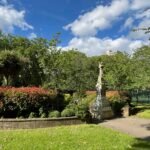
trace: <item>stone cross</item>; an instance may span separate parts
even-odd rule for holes
[[[99,72],[98,79],[96,84],[97,96],[95,101],[92,106],[91,105],[90,111],[92,115],[92,118],[100,121],[101,120],[107,118],[109,118],[113,116],[113,113],[109,104],[109,103],[105,97],[103,86],[103,66],[102,62],[100,63],[99,64]]]
[[[102,87],[102,83],[103,69],[103,64],[101,63],[99,63],[99,74],[97,82],[96,87],[98,94],[101,94]]]

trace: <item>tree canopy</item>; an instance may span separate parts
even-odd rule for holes
[[[95,85],[97,81],[98,71],[98,65],[101,60],[104,64],[104,82],[107,89],[122,89],[145,88],[150,88],[150,46],[144,46],[136,50],[132,56],[126,53],[119,51],[110,56],[106,55],[97,56],[89,57],[75,49],[71,49],[65,52],[56,46],[59,42],[59,34],[50,40],[42,38],[28,39],[24,37],[15,36],[11,35],[5,35],[0,32],[0,66],[1,84],[5,82],[17,86],[41,86],[53,88],[66,89],[81,91],[84,90],[91,90],[95,89]]]

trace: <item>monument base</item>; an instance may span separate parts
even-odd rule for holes
[[[90,112],[92,116],[93,119],[95,120],[99,120],[100,121],[106,119],[110,119],[114,117],[114,114],[110,105],[108,101],[108,100],[103,97],[102,100],[102,104],[97,110],[96,112],[94,108],[95,107],[90,107]],[[95,106],[95,102],[94,104],[91,106]]]
[[[102,117],[101,115],[102,120],[105,119],[110,119],[114,117],[113,111],[112,111],[111,107],[105,107],[104,109],[103,107],[102,113]]]
[[[104,119],[109,119],[114,117],[114,115],[111,107],[107,99],[105,98],[103,98],[102,101],[102,113],[100,114],[102,114],[101,118]]]

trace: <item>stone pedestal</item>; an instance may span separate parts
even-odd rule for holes
[[[97,112],[96,110],[95,112],[93,107],[95,103],[92,105],[91,104],[90,111],[90,112],[92,116],[93,120],[101,121],[105,119],[109,119],[114,117],[114,114],[110,105],[108,101],[108,100],[103,97],[102,100],[102,106],[98,108]],[[101,118],[98,117],[99,115],[100,117]]]
[[[114,115],[111,107],[107,99],[105,98],[103,98],[102,101],[102,119],[109,119],[113,117]]]

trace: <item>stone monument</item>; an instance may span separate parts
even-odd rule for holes
[[[111,118],[113,117],[113,113],[108,101],[106,98],[105,94],[105,90],[103,84],[103,67],[104,67],[102,63],[99,63],[99,73],[97,82],[96,87],[97,92],[97,96],[95,101],[92,105],[90,109],[91,115],[92,113],[92,118],[94,119],[101,120]]]

